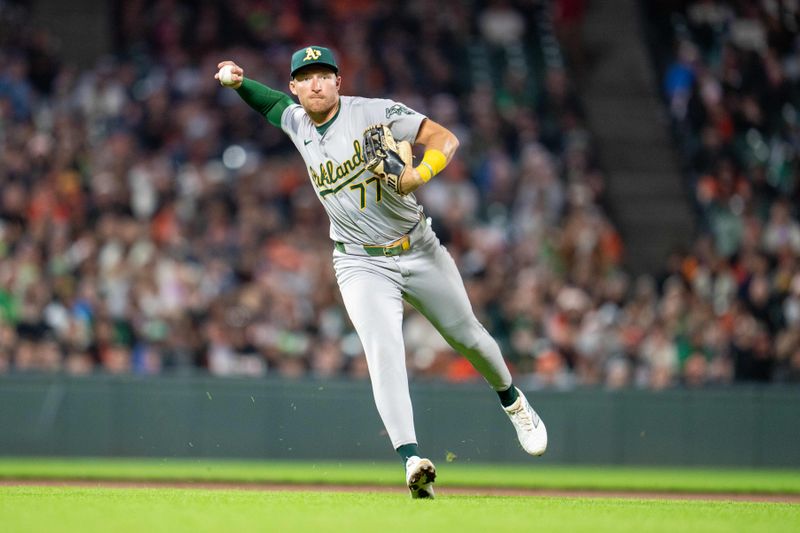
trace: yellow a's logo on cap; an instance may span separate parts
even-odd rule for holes
[[[306,50],[306,54],[303,60],[303,61],[316,60],[322,55],[321,51],[308,47]]]

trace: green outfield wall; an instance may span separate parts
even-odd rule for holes
[[[252,380],[199,377],[122,377],[98,376],[81,378],[18,375],[0,377],[0,455],[195,457],[223,457],[281,459],[365,459],[386,460],[394,457],[374,406],[369,385],[364,382]],[[800,466],[800,387],[738,387],[706,390],[632,391],[577,390],[573,391],[531,391],[528,395],[547,424],[550,443],[543,463],[666,465]],[[492,391],[485,386],[415,383],[412,388],[418,437],[425,453],[438,460],[454,453],[459,461],[510,462],[530,460],[516,444],[515,436]]]

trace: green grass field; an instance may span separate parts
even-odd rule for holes
[[[413,501],[397,495],[354,492],[267,492],[183,489],[127,489],[21,487],[0,489],[0,521],[5,532],[40,531],[88,532],[125,531],[169,532],[184,531],[377,531],[484,532],[499,531],[576,532],[709,531],[796,532],[800,519],[800,506],[780,504],[604,499],[508,497],[443,497],[433,501]]]
[[[0,458],[0,479],[70,479],[95,480],[190,481],[246,483],[275,483],[397,486],[402,483],[403,472],[401,462],[276,462],[174,459],[30,459]],[[788,469],[778,470],[609,467],[541,466],[535,464],[491,465],[439,461],[437,465],[440,485],[455,487],[492,487],[579,490],[614,490],[778,494],[800,494],[800,471]]]
[[[585,498],[530,496],[468,496],[446,492],[448,487],[506,487],[552,489],[621,490],[774,494],[800,494],[800,472],[788,470],[713,470],[637,468],[491,466],[440,462],[437,500],[412,502],[404,491],[400,463],[261,462],[185,460],[100,460],[0,459],[0,479],[107,480],[144,480],[243,483],[352,484],[352,491],[278,490],[259,491],[165,487],[143,488],[0,486],[0,529],[4,532],[55,531],[74,532],[111,531],[377,531],[381,532],[418,530],[434,532],[499,531],[615,532],[620,531],[720,531],[776,532],[800,530],[800,504],[657,499]],[[386,485],[398,488],[387,492],[360,489],[366,485]]]

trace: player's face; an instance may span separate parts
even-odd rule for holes
[[[300,103],[312,117],[327,115],[334,107],[338,101],[341,77],[328,68],[321,67],[308,67],[298,72],[290,82],[290,91],[298,97]]]

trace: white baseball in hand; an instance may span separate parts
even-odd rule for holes
[[[233,78],[233,65],[225,65],[218,71],[218,78],[222,86],[229,87],[235,85],[237,82]]]

